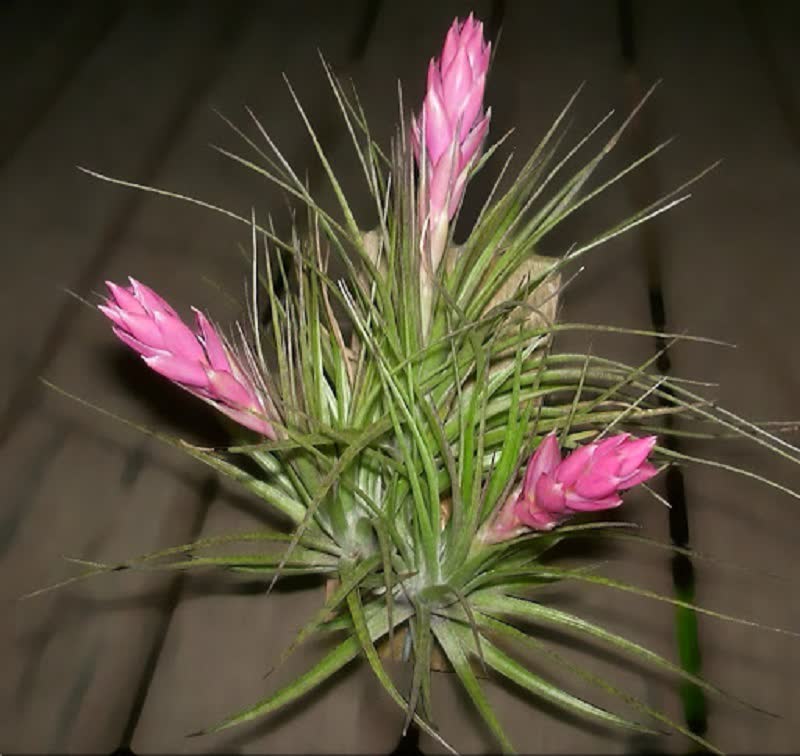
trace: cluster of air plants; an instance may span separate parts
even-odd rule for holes
[[[486,146],[491,114],[483,105],[490,52],[481,24],[471,17],[450,27],[440,58],[430,62],[425,103],[410,119],[400,106],[400,124],[388,152],[373,141],[360,103],[325,67],[375,205],[376,226],[366,233],[360,228],[300,103],[298,109],[338,200],[341,214],[323,210],[259,123],[252,157],[229,156],[274,182],[306,209],[307,228],[280,239],[271,224],[239,217],[252,228],[252,264],[247,323],[227,336],[198,310],[194,330],[155,292],[132,278],[130,286],[112,285],[101,310],[113,323],[114,332],[153,369],[228,416],[237,444],[211,451],[175,439],[171,442],[240,484],[284,516],[287,529],[223,534],[114,565],[92,565],[83,576],[124,568],[188,569],[213,567],[265,576],[272,583],[284,575],[319,574],[329,582],[318,613],[300,630],[292,649],[313,633],[328,633],[337,639],[329,653],[298,679],[207,731],[215,732],[269,713],[309,692],[356,658],[364,658],[391,697],[419,727],[441,741],[430,685],[432,660],[444,657],[505,752],[514,750],[484,691],[483,674],[496,674],[560,708],[609,725],[648,731],[648,727],[575,696],[526,667],[509,646],[550,653],[530,630],[530,623],[568,629],[609,645],[710,691],[715,688],[659,655],[586,619],[536,601],[537,587],[566,579],[687,605],[587,570],[559,567],[550,556],[559,542],[593,535],[647,540],[625,531],[625,524],[572,518],[621,505],[620,492],[644,483],[680,456],[657,442],[660,416],[679,412],[688,422],[715,423],[789,457],[796,452],[783,441],[701,400],[687,383],[654,375],[649,362],[633,367],[589,354],[563,353],[554,348],[554,337],[565,329],[610,330],[601,326],[557,323],[555,319],[563,275],[587,252],[686,199],[683,186],[586,242],[552,258],[539,255],[540,242],[562,221],[661,149],[657,147],[597,187],[588,183],[634,114],[576,171],[570,167],[607,119],[567,150],[562,147],[567,106],[513,180],[507,160],[464,242],[456,247],[452,233],[465,190],[505,140]],[[409,690],[399,690],[387,672],[378,646],[402,634],[413,673]],[[642,715],[711,745],[631,696],[590,675],[586,677]],[[331,258],[345,274],[329,275]]]

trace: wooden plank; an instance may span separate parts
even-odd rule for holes
[[[207,505],[201,492],[203,476],[195,471],[184,478],[136,459],[152,454],[148,444],[132,450],[101,436],[90,436],[69,420],[42,413],[24,423],[14,445],[6,452],[2,475],[4,499],[0,588],[3,610],[0,632],[4,677],[0,692],[0,726],[3,748],[19,752],[112,752],[118,745],[139,688],[154,635],[163,621],[162,615],[172,579],[144,575],[91,581],[74,590],[67,589],[21,602],[17,600],[23,593],[57,582],[77,570],[63,561],[63,555],[103,561],[147,551],[186,538]]]
[[[17,150],[24,139],[47,114],[65,88],[120,18],[124,9],[122,2],[102,2],[98,0],[71,6],[59,2],[9,3],[0,26],[0,83],[7,105],[0,128],[0,167]]]
[[[781,2],[759,3],[751,0],[740,5],[754,50],[782,117],[787,138],[793,143],[796,149],[800,147],[800,79],[797,47],[800,40],[800,6],[791,2]]]
[[[0,376],[4,414],[0,424],[0,438],[8,435],[34,395],[35,377],[43,371],[62,342],[77,309],[73,300],[59,294],[66,288],[79,291],[93,284],[105,258],[114,254],[114,247],[139,199],[113,193],[74,168],[114,158],[122,171],[145,182],[162,160],[197,96],[218,68],[234,26],[248,6],[243,4],[228,8],[215,4],[202,4],[189,14],[185,5],[136,4],[104,45],[87,61],[80,76],[65,90],[46,122],[29,135],[23,148],[7,163],[0,179],[4,199],[0,213],[3,248],[20,252],[2,257],[2,315],[7,318],[37,302],[38,318],[26,318],[15,333],[5,332],[1,344],[11,358]],[[153,45],[153,54],[142,56],[142,39]],[[118,143],[130,145],[122,155]]]
[[[722,405],[753,419],[791,419],[797,416],[796,381],[798,358],[791,348],[797,316],[794,286],[798,273],[793,223],[800,180],[796,169],[797,151],[779,102],[739,7],[725,3],[652,3],[637,6],[638,43],[645,74],[666,80],[654,104],[659,130],[682,135],[657,167],[659,181],[668,189],[720,156],[725,162],[695,189],[692,201],[659,225],[663,240],[666,305],[671,329],[716,337],[735,343],[736,349],[681,347],[672,357],[676,373],[721,383],[710,394]],[[800,651],[796,639],[702,619],[700,629],[705,672],[714,682],[786,717],[782,720],[761,719],[720,703],[711,707],[708,736],[723,748],[738,752],[786,753],[796,746],[795,723],[800,707],[794,684]],[[797,502],[779,492],[721,471],[690,467],[686,471],[694,547],[754,569],[771,571],[791,580],[798,575],[793,546],[800,518]],[[800,625],[797,602],[786,600],[787,584],[755,574],[743,574],[698,565],[698,602],[747,618],[796,630]],[[796,468],[749,444],[688,443],[685,451],[742,466],[798,489]]]
[[[2,596],[7,605],[0,626],[2,665],[3,748],[22,751],[110,752],[119,745],[149,681],[148,663],[175,590],[171,580],[134,578],[122,585],[98,582],[17,604],[15,597],[72,573],[59,557],[63,553],[90,559],[116,559],[189,539],[198,528],[209,502],[208,474],[193,467],[187,475],[184,459],[167,455],[140,437],[48,394],[33,414],[19,413],[3,447],[5,496],[2,513]],[[5,257],[3,307],[23,307],[23,299],[38,299],[39,318],[28,319],[4,342],[21,370],[2,373],[3,389],[10,389],[43,355],[36,353],[53,316],[72,318],[52,293],[59,283],[73,283],[103,260],[124,231],[135,206],[107,192],[107,187],[78,178],[72,166],[92,155],[120,153],[120,164],[140,178],[155,170],[177,135],[185,112],[215,68],[238,15],[219,5],[169,6],[138,4],[94,55],[4,171],[3,242],[29,254]],[[52,363],[51,377],[103,405],[114,392],[120,371],[103,372],[104,355],[95,363],[81,327],[82,311],[78,304],[74,329],[58,322],[44,364]],[[139,365],[130,358],[121,364],[124,376]],[[140,54],[143,38],[154,46],[150,56]],[[129,418],[148,419],[132,402]]]

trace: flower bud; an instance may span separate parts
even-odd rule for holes
[[[98,308],[114,324],[112,330],[121,341],[138,353],[149,367],[212,406],[238,423],[272,439],[276,438],[275,430],[267,420],[267,392],[257,389],[258,382],[243,369],[242,365],[203,313],[195,309],[196,331],[192,331],[180,318],[172,307],[150,288],[131,278],[129,288],[106,282],[111,296]]]
[[[455,20],[448,32],[440,58],[429,62],[427,90],[420,115],[412,118],[412,142],[416,159],[424,176],[420,191],[420,221],[423,232],[423,243],[429,248],[434,271],[438,265],[446,243],[448,226],[460,203],[470,168],[479,155],[489,125],[490,113],[483,110],[484,92],[492,45],[484,40],[483,24],[471,15],[464,21]]]
[[[617,507],[623,502],[619,493],[652,478],[658,470],[646,460],[656,444],[656,436],[635,438],[626,433],[618,434],[580,447],[562,460],[557,437],[552,433],[545,437],[530,459],[522,483],[500,508],[482,539],[487,542],[496,542],[517,536],[529,529],[544,531],[550,530],[577,513],[600,511]]]

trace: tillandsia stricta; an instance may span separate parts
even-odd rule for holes
[[[256,137],[236,128],[254,155],[223,154],[276,184],[305,208],[308,223],[282,239],[273,226],[185,196],[101,176],[110,181],[201,204],[239,219],[252,233],[251,283],[247,306],[249,326],[229,339],[198,310],[193,331],[161,296],[132,278],[130,286],[109,284],[110,297],[99,307],[112,322],[116,335],[152,368],[232,420],[235,444],[210,451],[173,438],[175,444],[284,514],[286,529],[224,534],[117,564],[93,566],[77,578],[114,570],[219,568],[263,576],[270,586],[283,575],[320,574],[330,586],[318,612],[300,630],[291,650],[317,631],[335,637],[331,651],[300,678],[204,732],[215,732],[267,714],[309,693],[348,663],[363,658],[407,718],[445,745],[449,734],[438,730],[430,683],[433,656],[443,656],[505,753],[514,749],[485,691],[487,674],[506,678],[538,700],[608,726],[650,731],[648,720],[675,730],[714,750],[703,738],[544,646],[530,627],[549,625],[598,641],[712,693],[718,689],[660,655],[600,625],[537,600],[540,587],[561,580],[580,581],[599,591],[623,590],[735,622],[743,621],[588,571],[555,565],[561,543],[586,543],[589,536],[632,539],[663,549],[664,544],[624,532],[624,523],[599,521],[591,514],[620,507],[624,492],[643,485],[673,462],[718,463],[671,452],[658,438],[675,431],[659,418],[676,413],[708,434],[709,422],[798,463],[800,451],[780,437],[703,399],[685,382],[656,375],[650,369],[656,358],[632,367],[593,354],[558,351],[554,338],[561,330],[619,330],[608,327],[556,322],[562,272],[603,243],[684,201],[688,183],[559,256],[541,256],[541,243],[559,223],[663,149],[660,144],[607,181],[591,185],[596,169],[618,142],[634,111],[577,171],[570,167],[609,119],[564,151],[565,122],[577,92],[511,181],[508,160],[461,244],[454,244],[453,233],[468,183],[502,147],[505,137],[487,146],[490,112],[484,101],[491,49],[480,20],[455,20],[439,56],[430,62],[425,100],[410,118],[401,101],[399,129],[387,150],[373,140],[361,102],[322,63],[359,160],[376,215],[375,228],[364,233],[305,112],[289,87],[340,206],[338,215],[322,208],[252,112]],[[513,648],[542,653],[620,699],[633,715],[617,714],[573,694],[527,666]],[[400,691],[386,669],[381,645],[404,632],[406,659],[414,665],[410,689]],[[797,498],[793,491],[760,477],[764,483]],[[343,274],[333,276],[332,257]],[[280,294],[278,282],[293,282]]]

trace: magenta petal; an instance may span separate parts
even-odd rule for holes
[[[470,46],[469,51],[470,61],[472,65],[475,76],[488,71],[491,60],[491,42],[485,43],[481,34],[480,44]]]
[[[453,153],[459,149],[457,143],[453,143],[452,149],[445,153],[433,167],[429,187],[429,210],[433,219],[447,211],[452,187],[452,178],[458,159],[458,155]]]
[[[540,510],[544,510],[551,513],[561,513],[566,509],[564,486],[556,481],[547,473],[543,473],[538,479],[536,483],[534,496],[536,508]]]
[[[158,355],[169,356],[167,352],[154,348],[137,340],[126,331],[116,326],[111,329],[118,339],[144,357],[152,357]]]
[[[511,535],[524,524],[520,518],[516,511],[516,506],[519,490],[513,491],[497,511],[492,520],[491,527],[495,542],[505,539]]]
[[[479,50],[483,42],[483,22],[475,20],[473,15],[471,14],[465,23],[462,32],[460,41],[461,46],[471,51]]]
[[[472,85],[472,73],[465,49],[460,48],[450,65],[445,69],[442,77],[444,95],[443,101],[450,120],[454,123],[461,115],[464,109],[464,104],[470,92]],[[467,129],[473,124],[469,123]]]
[[[121,310],[139,315],[146,315],[147,313],[145,309],[131,291],[110,281],[105,281],[106,285],[111,293],[114,300]]]
[[[441,64],[442,68],[448,66],[456,54],[459,46],[461,25],[458,19],[455,19],[447,33],[441,56]]]
[[[143,284],[132,277],[129,277],[132,288],[138,301],[151,313],[158,311],[164,312],[174,317],[178,317],[176,311],[161,297],[157,294],[149,287]]]
[[[477,121],[481,116],[481,112],[483,105],[484,96],[485,76],[482,75],[474,81],[470,90],[460,103],[458,113],[461,119],[459,130],[459,138],[463,141],[467,136]]]
[[[620,482],[618,486],[619,490],[626,490],[645,482],[655,476],[658,472],[658,468],[657,468],[648,462],[644,462],[634,474]]]
[[[242,409],[253,409],[260,411],[254,396],[228,372],[212,370],[207,370],[206,373],[210,389],[213,395],[221,401],[234,407]]]
[[[453,129],[450,124],[444,105],[434,89],[430,89],[427,94],[423,105],[424,116],[425,141],[428,158],[432,164],[436,164],[447,150],[453,140]]]
[[[531,502],[520,496],[516,498],[513,507],[515,517],[524,524],[530,527],[535,520],[535,510],[531,508],[530,503]]]
[[[188,387],[207,388],[208,381],[204,367],[199,363],[181,359],[172,355],[157,354],[151,357],[143,357],[147,365],[157,372],[170,380]]]
[[[595,451],[595,444],[591,444],[579,447],[568,455],[559,466],[555,473],[555,478],[560,482],[572,485],[575,481],[583,472],[593,458]]]
[[[277,438],[272,425],[259,416],[249,412],[238,410],[215,404],[214,406],[221,412],[232,419],[239,424],[265,436],[273,440]]]
[[[439,99],[443,102],[444,96],[444,92],[440,69],[435,60],[432,57],[429,63],[427,77],[427,91],[434,91]]]
[[[490,110],[465,138],[462,144],[462,165],[458,168],[463,169],[468,165],[478,153],[488,130],[491,114]]]
[[[465,44],[472,69],[475,76],[485,73],[488,69],[490,61],[490,54],[491,44],[484,41],[484,30],[483,23],[480,22],[475,25],[475,30]]]
[[[158,326],[149,315],[139,315],[131,312],[123,311],[120,315],[122,322],[121,328],[123,328],[137,340],[153,348],[171,351],[166,345],[161,331]]]
[[[98,309],[113,323],[120,328],[125,329],[124,319],[123,321],[122,313],[118,307],[109,301],[110,303],[98,305]]]
[[[549,433],[540,443],[529,460],[526,470],[524,479],[523,490],[526,496],[531,497],[535,496],[536,485],[540,477],[544,474],[551,475],[561,461],[561,456],[558,439],[555,433]]]
[[[482,37],[482,23],[475,20],[474,15],[471,13],[462,25],[459,41],[459,45],[461,49],[470,49],[474,47],[476,39],[480,40]]]
[[[201,363],[206,362],[206,354],[195,333],[179,318],[157,311],[153,317],[162,335],[166,348],[175,355],[185,360]]]
[[[466,183],[468,176],[468,171],[462,171],[458,176],[452,186],[450,192],[450,196],[448,206],[448,218],[452,219],[458,210],[466,187]]]
[[[550,531],[565,519],[563,516],[545,512],[537,512],[528,525],[532,529],[540,531]]]
[[[238,410],[228,406],[212,398],[205,396],[203,391],[193,388],[187,389],[194,395],[201,399],[211,406],[217,411],[225,415],[233,420],[238,424],[255,431],[273,440],[277,440],[277,436],[272,425],[261,417],[245,410]]]
[[[222,341],[219,336],[217,331],[204,314],[200,310],[193,308],[198,329],[202,337],[203,344],[210,364],[213,369],[223,371],[232,372],[230,362],[226,351]]]
[[[568,497],[566,505],[569,509],[578,512],[585,512],[606,510],[618,507],[622,504],[622,498],[615,494],[610,496],[596,499],[585,499],[578,497],[574,498]]]
[[[597,464],[592,466],[591,469],[581,474],[571,487],[580,498],[594,499],[603,498],[612,494],[617,490],[618,477],[607,474],[603,468],[602,460]]]
[[[618,473],[620,476],[625,477],[633,473],[645,460],[652,451],[657,439],[655,435],[628,441],[618,452],[621,458]]]
[[[615,450],[622,450],[631,434],[626,433],[622,433],[594,442],[595,450],[595,455],[599,457],[601,456],[613,454]]]

